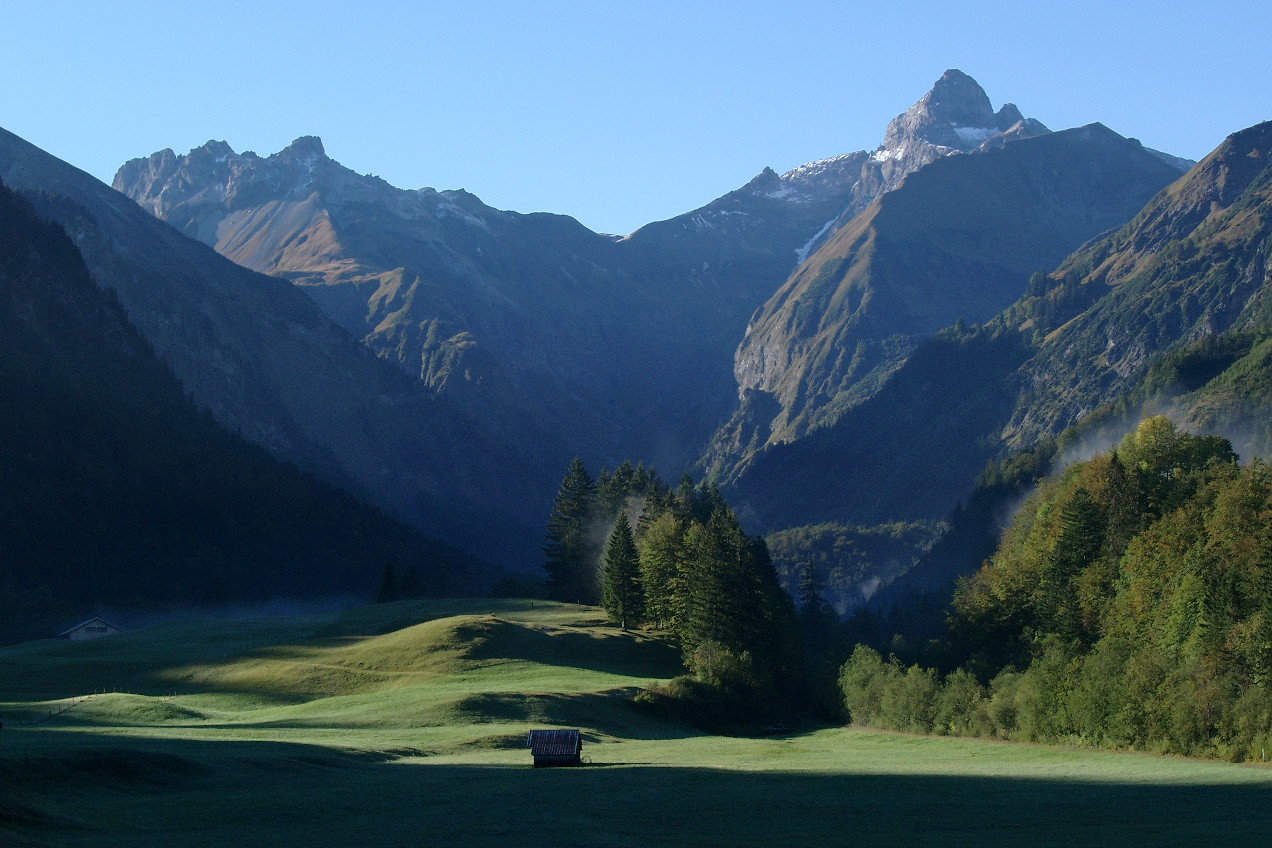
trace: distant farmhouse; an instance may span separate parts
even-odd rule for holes
[[[125,632],[124,630],[100,618],[95,617],[72,627],[58,635],[58,638],[72,640],[85,640],[99,638]]]
[[[565,730],[533,730],[528,733],[527,745],[531,750],[535,767],[568,766],[577,766],[581,764],[581,738],[579,729]]]

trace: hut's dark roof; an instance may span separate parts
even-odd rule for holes
[[[95,624],[100,625],[112,630],[123,632],[123,629],[116,626],[98,617],[94,617],[80,623],[66,630],[59,634],[59,638],[64,637],[75,631]]]
[[[563,730],[533,730],[529,732],[527,746],[532,749],[533,756],[538,757],[567,756],[571,757],[577,755],[581,749],[580,729],[565,729]]]

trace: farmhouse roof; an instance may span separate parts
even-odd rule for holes
[[[576,756],[581,749],[580,730],[576,729],[559,729],[555,730],[533,730],[528,733],[527,747],[532,748],[532,753],[535,757],[570,756]]]
[[[104,620],[99,617],[95,617],[84,621],[69,628],[58,635],[59,638],[64,637],[73,632],[91,625],[98,624],[117,631],[122,631],[123,629]]]

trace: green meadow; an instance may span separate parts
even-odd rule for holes
[[[39,641],[0,649],[0,846],[450,845],[1131,845],[1272,845],[1272,770],[1263,767],[1109,752],[811,727],[764,739],[713,736],[645,714],[630,704],[635,691],[679,673],[679,653],[656,633],[622,633],[598,609],[531,601],[449,600],[389,604],[296,619],[208,621],[160,625],[94,642]],[[584,768],[533,770],[524,734],[535,727],[579,727],[584,733]]]

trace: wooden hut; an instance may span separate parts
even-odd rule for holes
[[[57,638],[72,640],[82,640],[99,638],[124,632],[122,629],[100,618],[95,617],[72,627],[60,634]]]
[[[527,745],[531,750],[535,767],[570,766],[581,765],[581,737],[579,729],[560,729],[556,730],[533,730],[528,733]]]

